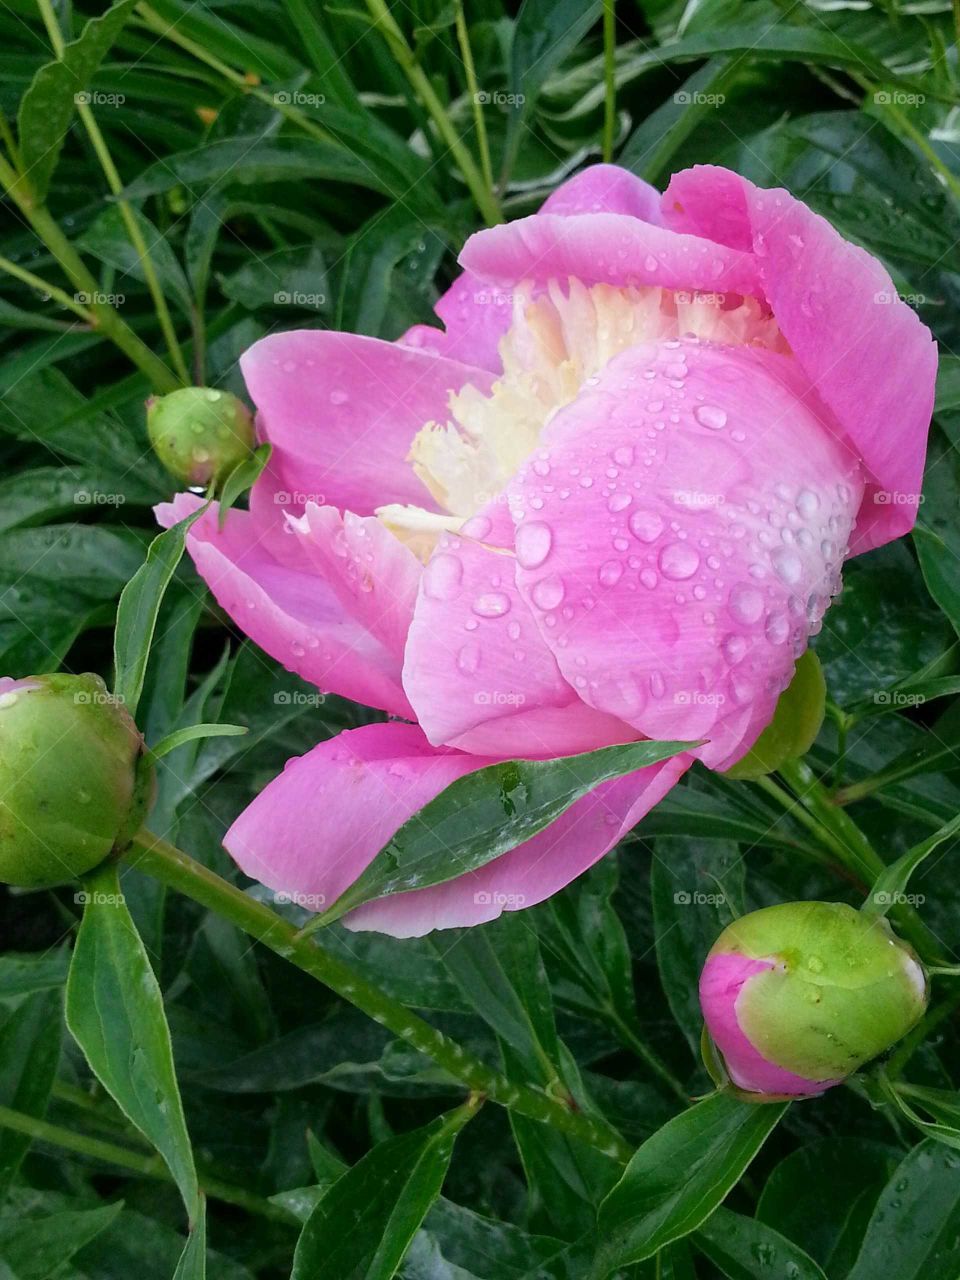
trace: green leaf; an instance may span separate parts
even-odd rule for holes
[[[242,460],[227,476],[219,495],[218,506],[218,529],[223,530],[229,512],[242,495],[249,490],[260,476],[268,463],[272,452],[272,447],[268,442],[258,446],[249,457]]]
[[[845,1276],[852,1265],[866,1229],[874,1203],[901,1155],[894,1147],[863,1139],[830,1136],[805,1145],[782,1160],[767,1178],[755,1216],[782,1235],[800,1243],[830,1276]]]
[[[718,99],[722,102],[725,91],[743,69],[739,62],[724,58],[713,58],[695,72],[659,107],[643,119],[626,143],[616,162],[650,182],[655,182],[666,172],[674,156],[690,135],[716,108]]]
[[[42,66],[21,100],[18,116],[18,129],[22,166],[37,203],[42,203],[46,196],[75,106],[75,95],[86,92],[103,59],[131,14],[137,0],[120,0],[103,14],[88,21],[78,39],[65,47],[62,59]]]
[[[85,1211],[66,1211],[43,1217],[27,1217],[0,1220],[0,1262],[10,1269],[1,1280],[46,1280],[59,1273],[75,1254],[113,1223],[122,1208],[121,1202]]]
[[[149,754],[154,760],[158,760],[185,743],[196,740],[213,737],[240,736],[247,734],[248,729],[243,726],[219,723],[199,723],[171,732],[154,747],[150,748]]]
[[[308,1218],[296,1248],[291,1280],[315,1280],[319,1274],[334,1276],[339,1280],[391,1280],[427,1212],[440,1193],[458,1133],[476,1111],[475,1104],[467,1104],[420,1128],[378,1144],[331,1187]]]
[[[913,535],[924,579],[931,594],[956,629],[960,633],[960,575],[957,570],[960,553],[960,525],[957,518],[960,501],[960,469],[957,462],[957,451],[938,430],[930,438],[922,501]]]
[[[883,917],[902,899],[913,873],[931,853],[960,830],[960,814],[930,837],[916,845],[887,867],[874,883],[871,893],[861,908],[864,916]]]
[[[69,964],[69,952],[63,948],[36,955],[19,955],[8,953],[0,956],[0,1000],[14,1000],[39,992],[61,989],[66,981]]]
[[[859,1254],[846,1280],[874,1280],[886,1275],[901,1280],[955,1280],[960,1270],[960,1156],[931,1139],[918,1145],[903,1159],[880,1196]]]
[[[118,272],[112,292],[124,294],[124,280],[128,276],[142,283],[145,279],[143,266],[138,252],[134,246],[119,208],[112,205],[101,214],[77,241],[78,246]],[[188,316],[191,312],[192,300],[186,277],[167,239],[140,210],[132,208],[132,214],[140,228],[163,293],[167,298],[174,299]]]
[[[663,1246],[699,1228],[735,1185],[785,1112],[787,1104],[752,1104],[741,1101],[727,1093],[718,1092],[668,1122],[638,1149],[622,1177],[601,1205],[599,1215],[600,1247],[595,1275],[598,1279],[614,1269],[649,1257]]]
[[[207,508],[203,507],[160,534],[151,542],[145,561],[128,583],[121,594],[118,606],[114,642],[115,679],[114,692],[132,716],[136,716],[158,615],[164,596],[184,552],[186,533]]]
[[[526,121],[546,80],[600,18],[603,7],[599,0],[523,0],[516,21],[513,34],[510,68],[511,91],[516,97],[516,103],[511,109],[508,121],[503,171],[509,175],[523,135],[527,132]]]
[[[162,995],[147,954],[122,897],[116,864],[108,865],[85,879],[86,902],[68,979],[66,1011],[68,1026],[95,1074],[128,1118],[161,1154],[180,1190],[191,1222],[197,1222],[202,1207],[194,1162],[177,1083]]]
[[[708,951],[724,928],[743,911],[745,863],[739,847],[731,842],[662,837],[657,840],[651,866],[651,896],[654,915],[656,951],[660,980],[674,1017],[686,1037],[695,1060],[699,1063],[702,1020],[698,994],[699,977]]]
[[[825,1274],[818,1264],[796,1245],[763,1223],[719,1207],[695,1234],[695,1245],[731,1280],[762,1280],[772,1272],[798,1280],[826,1280]]]
[[[44,1116],[60,1058],[62,1007],[59,989],[35,992],[22,1001],[0,1026],[0,1104],[25,1115],[40,1118]],[[30,1136],[4,1128],[0,1133],[0,1202],[4,1196],[31,1142]]]
[[[397,892],[441,883],[480,867],[537,834],[600,783],[667,759],[689,747],[690,743],[641,741],[544,761],[515,760],[488,766],[455,781],[399,828],[390,841],[320,922],[335,918],[362,903]]]

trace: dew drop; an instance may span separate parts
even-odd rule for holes
[[[623,566],[621,562],[617,560],[608,560],[600,568],[598,572],[598,580],[603,587],[614,587],[620,580],[623,573]]]
[[[536,568],[546,560],[552,547],[552,531],[548,525],[541,521],[530,521],[520,525],[517,530],[515,546],[517,559],[521,567],[528,569]]]
[[[694,409],[694,417],[700,425],[713,430],[720,430],[727,424],[727,414],[723,409],[709,405],[701,405]]]
[[[663,531],[664,525],[663,519],[656,513],[646,510],[638,510],[632,514],[629,520],[629,527],[634,536],[644,543],[653,543]]]
[[[758,589],[745,583],[738,583],[731,589],[728,599],[728,607],[731,614],[738,622],[747,625],[753,624],[759,620],[763,612],[763,596]]]
[[[535,605],[542,610],[551,610],[557,608],[564,598],[565,590],[562,580],[555,575],[550,575],[539,580],[534,586],[532,592],[532,598]]]
[[[700,556],[693,548],[679,542],[669,544],[662,549],[659,558],[659,566],[664,576],[671,580],[684,580],[694,576],[700,564]]]
[[[511,606],[509,597],[504,592],[490,592],[480,596],[473,602],[472,607],[474,613],[481,617],[488,618],[502,617],[509,612]]]

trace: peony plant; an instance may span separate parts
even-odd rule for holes
[[[186,546],[217,600],[242,630],[289,669],[320,687],[384,711],[391,719],[343,733],[288,764],[231,826],[224,843],[243,870],[270,887],[306,900],[335,902],[404,821],[455,779],[500,759],[557,757],[644,738],[698,743],[680,755],[599,786],[543,832],[478,869],[433,886],[367,903],[346,916],[348,926],[406,936],[481,922],[552,895],[603,856],[697,761],[725,771],[746,755],[768,722],[840,584],[843,561],[907,533],[915,519],[938,361],[930,333],[897,294],[884,267],[784,190],[763,190],[726,169],[703,165],[674,175],[663,195],[621,168],[598,164],[562,185],[535,215],[473,234],[459,255],[463,272],[435,307],[444,329],[418,325],[394,343],[347,333],[305,330],[268,335],[241,358],[260,439],[272,445],[272,460],[251,491],[249,512],[231,511],[222,529],[214,506],[191,525]],[[200,498],[185,493],[157,511],[166,526],[195,511]]]

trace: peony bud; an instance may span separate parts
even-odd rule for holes
[[[256,442],[251,414],[244,404],[231,393],[203,387],[186,387],[159,398],[153,397],[147,401],[147,427],[151,443],[159,459],[175,477],[193,487],[206,486],[212,480],[220,483],[248,454]]]
[[[0,677],[0,881],[31,889],[55,885],[84,874],[129,842],[152,804],[154,784],[153,769],[143,761],[143,740],[130,715],[109,693],[99,676],[54,674],[17,679]]]
[[[923,1015],[928,994],[924,972],[913,951],[893,934],[886,920],[867,917],[845,904],[797,901],[749,913],[726,928],[709,952],[700,980],[700,1000],[706,1026],[736,1087],[758,1094],[810,1096],[837,1084],[902,1037]]]

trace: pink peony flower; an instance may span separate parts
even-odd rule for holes
[[[250,513],[232,512],[222,533],[212,511],[191,528],[187,547],[218,601],[247,634],[288,668],[321,687],[414,723],[378,723],[345,733],[292,762],[231,826],[225,844],[246,873],[276,889],[333,903],[405,819],[457,777],[498,759],[564,755],[641,738],[707,740],[701,749],[598,787],[544,833],[472,874],[360,907],[347,922],[404,936],[484,921],[552,895],[608,851],[674,784],[694,757],[719,770],[739,759],[763,729],[839,583],[842,560],[907,532],[915,519],[935,377],[935,344],[879,263],[784,191],[764,191],[724,168],[698,167],[674,176],[664,196],[622,169],[596,165],[564,184],[536,215],[472,235],[460,255],[464,272],[436,306],[445,330],[418,325],[396,343],[316,329],[268,336],[241,359],[261,438],[273,444],[272,462],[251,493]],[[159,511],[167,525],[195,506],[186,494]]]

